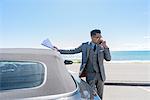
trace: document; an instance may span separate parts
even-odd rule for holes
[[[54,47],[48,38],[44,40],[41,44],[42,45],[51,49],[54,49]]]

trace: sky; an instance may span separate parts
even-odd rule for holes
[[[149,0],[0,0],[0,48],[42,48],[41,43],[44,39],[49,38],[53,45],[61,49],[71,49],[80,46],[82,42],[91,41],[90,35],[90,31],[94,29],[101,29],[103,38],[106,40],[107,44],[112,51],[119,50],[150,50],[150,4]]]

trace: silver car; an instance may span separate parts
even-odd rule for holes
[[[59,53],[59,52],[53,50],[43,49],[32,49],[18,48],[16,49],[10,48],[6,49],[0,49],[0,100],[10,100],[19,99],[24,100],[22,99],[29,100],[49,100],[53,99],[58,100],[90,100],[90,99],[92,95],[92,91],[90,87],[87,83],[82,80],[76,75],[73,72],[69,73],[65,66],[64,61]],[[100,99],[96,94],[93,99],[100,100]]]

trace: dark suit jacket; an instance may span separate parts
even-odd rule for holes
[[[84,73],[86,66],[90,51],[91,46],[90,43],[91,42],[85,42],[87,43],[82,43],[82,45],[81,45],[77,48],[69,50],[60,50],[62,49],[58,50],[61,54],[74,54],[82,52],[82,61],[80,69],[80,75],[78,76],[82,76],[83,72]],[[106,79],[104,67],[103,60],[106,59],[104,60],[109,61],[111,60],[111,56],[110,53],[109,48],[104,48],[100,46],[97,47],[98,51],[98,61],[100,73],[102,77],[102,81],[105,81]]]

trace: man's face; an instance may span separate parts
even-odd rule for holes
[[[96,35],[93,35],[91,38],[93,43],[100,44],[102,42],[101,39],[102,37],[100,33],[96,33]]]

